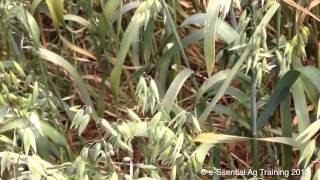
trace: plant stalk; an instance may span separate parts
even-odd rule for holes
[[[290,104],[290,99],[288,95],[280,105],[281,119],[281,125],[282,133],[283,137],[291,137],[292,135],[291,123]],[[288,145],[282,145],[281,150],[281,155],[282,153],[281,160],[281,164],[284,170],[290,170],[292,158],[292,147]]]
[[[257,93],[256,88],[256,72],[257,71],[253,70],[251,72],[251,119],[252,137],[255,138],[257,137],[257,112],[256,97]],[[253,165],[253,169],[258,170],[259,166],[259,160],[258,147],[258,143],[257,141],[253,139],[252,142],[252,153]]]
[[[211,163],[213,163],[213,167],[217,169],[220,169],[221,168],[220,164],[220,160],[221,150],[217,147],[213,147],[213,149],[211,151],[211,155],[213,158],[212,157],[213,162]],[[216,174],[215,173],[212,177],[213,180],[218,180],[221,178]]]

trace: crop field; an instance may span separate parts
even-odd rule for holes
[[[265,179],[289,179],[320,180],[320,0],[0,0],[0,180],[99,180],[103,179],[118,180],[149,180]]]

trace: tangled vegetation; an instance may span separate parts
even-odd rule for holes
[[[320,48],[319,44],[320,8],[318,0],[154,0],[0,0],[0,179],[98,179],[246,179],[254,178],[305,179],[320,179],[320,153],[319,148],[320,108]],[[247,170],[244,174],[217,174],[223,170]],[[290,172],[281,174],[267,174],[267,170],[278,172]],[[252,170],[260,173],[251,175]]]

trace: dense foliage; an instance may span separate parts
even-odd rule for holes
[[[319,136],[320,122],[319,95],[320,89],[319,0],[264,0],[135,0],[0,0],[0,179],[196,179],[243,178],[272,177],[260,170],[258,174],[219,175],[207,173],[213,171],[244,169],[249,170],[269,169],[275,171],[286,170],[291,174],[280,174],[279,179],[297,175],[303,179],[320,179],[320,165]]]

